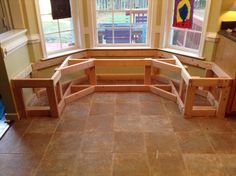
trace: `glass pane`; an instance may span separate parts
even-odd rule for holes
[[[147,43],[147,29],[145,28],[132,28],[132,43],[138,43],[143,44]]]
[[[59,31],[58,28],[58,20],[53,20],[51,15],[42,15],[41,17],[43,29],[44,34],[54,33]]]
[[[187,38],[186,42],[185,47],[198,50],[200,45],[201,35],[201,33],[193,32],[187,32]]]
[[[203,26],[204,22],[205,13],[206,1],[207,0],[195,0],[194,8],[193,23],[192,29],[198,31],[202,31]]]
[[[52,52],[58,50],[62,49],[61,48],[60,40],[59,35],[58,33],[54,34],[51,34],[45,35],[45,41],[47,52]]]
[[[147,24],[148,19],[147,15],[142,15],[138,16],[140,15],[135,15],[134,17],[133,15],[132,21],[133,25],[132,23],[132,27],[139,28],[147,28],[148,22]]]
[[[113,32],[112,28],[105,28],[101,29],[97,29],[98,43],[101,44],[109,44],[113,43]]]
[[[51,12],[51,5],[50,0],[38,0],[39,4],[40,14],[50,14]]]
[[[135,9],[143,9],[148,8],[148,0],[133,0],[132,3],[132,8]]]
[[[73,25],[72,18],[68,18],[66,19],[60,19],[59,21],[60,31],[64,31],[71,30],[73,29]]]
[[[110,12],[97,12],[96,18],[97,22],[97,28],[112,27],[113,22],[112,13]]]
[[[125,11],[121,12],[114,12],[114,26],[117,27],[130,27],[130,16],[127,16]]]
[[[114,0],[96,0],[96,10],[102,10],[103,11],[112,10],[112,1]]]
[[[184,46],[184,43],[185,31],[176,30],[172,30],[172,36],[171,34],[172,38],[171,36],[172,39],[171,44],[174,45],[180,46]]]
[[[62,48],[64,49],[70,47],[74,46],[75,44],[74,35],[73,31],[68,31],[70,32],[64,32],[60,33],[61,39]]]
[[[132,0],[114,0],[114,9],[117,10],[121,10],[130,9],[130,7]]]
[[[114,43],[119,44],[126,43],[126,44],[130,43],[130,28],[118,28],[114,29]]]

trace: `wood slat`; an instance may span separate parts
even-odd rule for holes
[[[50,117],[51,115],[50,108],[48,107],[27,107],[26,112],[28,117]]]
[[[70,74],[73,73],[84,70],[89,68],[94,67],[94,63],[93,60],[88,60],[90,61],[87,61],[76,64],[64,67],[59,69],[60,70],[62,75]]]
[[[89,88],[83,90],[72,94],[65,97],[65,100],[66,104],[67,104],[76,100],[83,97],[88,95],[94,92],[95,91],[95,87],[94,86],[90,86]]]
[[[46,78],[32,78],[30,79],[15,79],[11,81],[13,81],[15,86],[21,88],[41,88],[52,87],[53,85],[53,80]]]
[[[143,85],[96,85],[95,87],[95,91],[98,92],[145,92],[149,91],[149,86]]]
[[[151,65],[152,61],[151,60],[137,59],[98,59],[94,60],[95,67],[96,66],[124,66],[122,67],[129,66],[146,66]]]
[[[153,60],[152,65],[153,67],[167,70],[175,73],[180,74],[181,72],[181,67],[180,67],[176,65],[174,65],[160,61],[157,60]]]
[[[172,100],[170,101],[176,102],[177,100],[176,94],[175,96],[173,93],[168,92],[156,87],[152,86],[150,86],[150,91],[155,94],[167,99]]]
[[[192,114],[192,117],[211,117],[216,116],[216,108],[211,106],[193,106],[192,112],[191,116]]]

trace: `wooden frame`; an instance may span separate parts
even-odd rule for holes
[[[16,104],[20,118],[25,118],[29,116],[44,116],[59,117],[65,106],[65,105],[94,92],[150,92],[177,103],[180,110],[186,118],[208,116],[213,116],[224,117],[231,86],[232,80],[220,67],[213,63],[196,60],[185,60],[185,57],[180,59],[175,56],[159,50],[150,49],[146,50],[147,59],[96,59],[93,57],[110,56],[116,57],[121,56],[128,57],[140,55],[145,57],[145,50],[130,50],[130,52],[122,52],[122,50],[93,50],[89,49],[86,54],[83,49],[83,54],[76,53],[62,60],[59,57],[57,60],[38,63],[29,66],[12,80],[12,85],[15,98]],[[22,91],[23,88],[33,88],[36,94],[40,94],[38,88],[44,88],[43,91],[48,93],[49,107],[28,107],[25,105]],[[137,66],[144,67],[144,73],[139,75],[135,74],[96,74],[96,66],[103,66],[107,67],[114,66],[120,66],[124,67],[131,66]],[[203,78],[190,75],[181,61],[185,63],[206,69],[206,74]],[[37,71],[54,65],[59,65],[55,72],[51,78],[37,78]],[[123,80],[128,82],[135,80],[143,81],[143,84],[110,85],[97,83],[102,80]],[[76,80],[72,80],[62,85],[61,80],[62,75],[75,74],[79,71],[85,71],[85,76],[81,77]],[[210,102],[209,106],[196,105],[194,102],[196,95],[205,97]],[[176,80],[170,77],[164,77],[160,74],[160,70],[167,71],[179,76],[181,80]],[[219,91],[219,95],[216,95],[215,90]],[[158,84],[153,81],[158,79]],[[88,55],[88,59],[83,57]]]

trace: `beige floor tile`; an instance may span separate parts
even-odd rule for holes
[[[38,169],[37,168],[36,176],[67,176],[72,175],[74,160],[75,162],[75,158],[74,154],[59,153],[49,152],[51,153],[47,153],[43,158]]]
[[[122,93],[117,93],[116,102],[119,103],[137,103],[139,102],[139,98],[138,93],[124,93],[120,92]]]
[[[114,134],[110,132],[89,132],[91,133],[87,133],[83,134],[82,146],[81,151],[84,152],[111,152],[112,150],[114,138],[113,136]]]
[[[42,119],[36,119],[32,120],[32,121],[28,128],[26,132],[29,133],[54,133],[58,124],[59,120],[60,119],[55,119],[46,118]]]
[[[85,128],[85,126],[86,118],[81,118],[83,119],[72,120],[68,120],[64,119],[60,121],[57,127],[56,132],[56,133],[59,132],[83,132]]]
[[[118,102],[116,105],[115,112],[116,110],[116,115],[140,115],[140,108],[139,104],[135,103],[128,103]]]
[[[177,138],[173,132],[166,132],[162,131],[164,132],[152,133],[145,133],[145,138],[146,148],[147,152],[156,153],[156,152],[161,153],[181,153],[181,151],[178,143]]]
[[[228,120],[226,119],[222,119],[212,118],[210,119],[201,119],[200,118],[199,123],[203,131],[210,132],[230,132],[233,130],[229,127],[228,123]]]
[[[15,147],[19,144],[22,137],[23,137],[24,131],[20,130],[16,130],[16,129],[11,127],[6,133],[0,141],[0,153],[14,153],[16,148]]]
[[[116,99],[116,93],[94,93],[93,95],[92,102],[95,103],[115,103]]]
[[[43,155],[44,154],[35,153],[33,154],[0,154],[0,175],[3,176],[31,176],[39,163]]]
[[[115,104],[107,103],[92,103],[90,113],[90,115],[101,115],[114,114],[115,112]]]
[[[93,132],[97,131],[104,132],[112,132],[113,130],[114,119],[113,115],[92,115],[94,116],[89,116],[87,121],[86,123],[86,127],[85,131],[88,132]]]
[[[79,151],[81,142],[82,134],[75,132],[66,132],[62,133],[55,133],[53,137],[50,142],[48,149],[49,152],[58,153],[75,153]]]
[[[88,103],[80,103],[77,102],[67,105],[62,115],[62,119],[69,120],[77,120],[82,118],[83,119],[87,117],[88,117],[90,110],[91,105]]]
[[[42,153],[44,152],[49,144],[49,142],[52,136],[52,134],[34,133],[27,133],[21,138],[20,142],[16,145],[14,150],[12,151],[15,153],[36,153],[34,152]]]
[[[228,127],[234,132],[236,132],[236,118],[234,117],[232,117],[228,119],[227,126]]]
[[[173,115],[181,115],[181,113],[176,103],[173,102],[165,99],[162,100],[164,101],[162,101],[165,108],[168,113],[168,114]]]
[[[185,164],[187,168],[188,172],[188,175],[193,176],[224,176],[224,173],[221,167],[220,161],[218,157],[214,154],[185,154],[184,157]]]
[[[212,132],[207,134],[212,145],[213,146],[216,153],[236,153],[236,135],[232,133],[228,132],[222,133],[214,133]]]
[[[187,173],[186,168],[183,161],[182,155],[178,154],[170,154],[152,153],[148,153],[149,162],[150,166],[150,175],[153,176],[189,176]]]
[[[162,100],[162,98],[161,97],[156,95],[152,93],[140,93],[139,95],[139,99],[141,103],[146,102],[161,102]]]
[[[188,132],[201,131],[201,129],[197,119],[185,119],[184,117],[180,116],[171,116],[171,121],[173,128],[175,132]]]
[[[143,133],[129,132],[115,132],[114,145],[114,152],[119,153],[135,153],[144,152],[146,151],[144,141],[144,135]]]
[[[208,141],[206,135],[201,132],[180,132],[176,133],[181,150],[184,153],[190,153],[201,154],[201,153],[205,154],[210,153],[214,153],[212,147]]]
[[[145,154],[124,154],[118,153],[120,154],[115,153],[114,155],[113,172],[113,176],[148,176],[149,174],[149,170],[148,165],[147,158]]]
[[[236,170],[236,155],[234,154],[235,155],[229,154],[224,154],[220,155],[220,158],[224,172],[225,172],[225,176],[235,176]]]
[[[157,115],[151,115],[147,116],[141,116],[142,128],[144,132],[154,132],[173,131],[173,128],[171,124],[171,121],[167,118],[163,116]]]
[[[74,172],[73,175],[76,176],[111,176],[112,174],[112,153],[96,153],[90,152],[92,153],[79,153],[75,166]]]
[[[166,116],[167,113],[166,112],[162,103],[158,102],[145,102],[140,104],[141,110],[141,114],[144,115],[159,115]]]
[[[142,128],[141,117],[138,115],[116,115],[114,125],[114,130],[117,132],[142,132]]]

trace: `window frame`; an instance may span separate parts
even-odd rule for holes
[[[90,0],[90,5],[91,9],[90,11],[92,15],[91,16],[91,25],[92,27],[91,36],[93,36],[92,41],[93,44],[91,45],[94,47],[134,47],[132,48],[139,47],[151,47],[151,41],[152,43],[151,37],[153,34],[152,20],[151,20],[153,16],[153,2],[152,0],[148,0],[148,14],[147,12],[148,19],[147,26],[148,24],[147,31],[147,39],[146,43],[135,43],[119,44],[115,43],[109,44],[99,44],[98,41],[97,31],[96,14],[96,0]],[[116,10],[112,9],[111,12],[113,13],[118,11],[120,10]],[[113,25],[112,30],[113,28],[116,29]],[[122,10],[121,10],[119,11],[124,11]],[[130,30],[132,29],[131,27]]]
[[[39,4],[39,0],[35,0],[35,4],[37,16],[38,24],[39,28],[39,32],[41,40],[41,45],[43,53],[44,59],[46,59],[51,56],[59,54],[62,54],[69,51],[75,50],[81,47],[82,42],[81,41],[81,35],[79,35],[80,27],[80,18],[78,15],[77,7],[78,9],[80,5],[80,4],[75,1],[77,0],[71,0],[71,16],[73,25],[73,29],[69,31],[73,31],[74,35],[74,39],[75,45],[71,47],[50,52],[47,52],[46,46],[45,35],[44,35],[42,23],[40,9]],[[59,34],[60,36],[60,32],[58,32]]]
[[[164,13],[162,13],[162,16],[166,16],[166,18],[162,19],[162,27],[163,25],[162,32],[163,36],[160,41],[160,45],[165,48],[172,50],[185,52],[188,53],[192,53],[197,56],[202,57],[205,43],[205,39],[207,34],[207,28],[209,16],[210,12],[211,0],[206,0],[205,14],[203,24],[202,32],[199,31],[199,33],[201,33],[199,48],[198,50],[193,49],[179,46],[175,45],[171,45],[171,30],[175,27],[172,27],[173,19],[173,15],[174,11],[172,10],[174,7],[174,0],[168,0],[163,3],[163,8]],[[191,29],[179,29],[182,31],[191,31]],[[169,13],[167,14],[165,13],[169,11]]]

